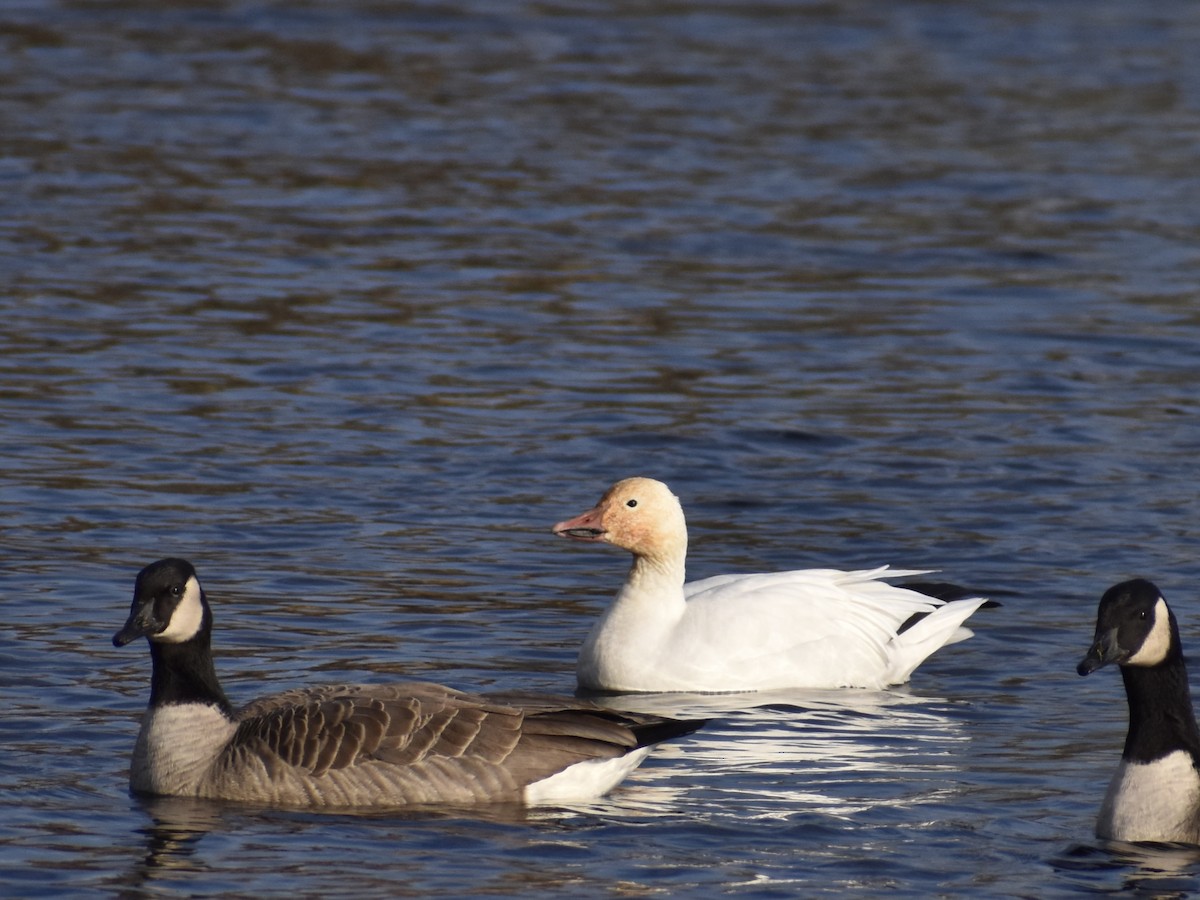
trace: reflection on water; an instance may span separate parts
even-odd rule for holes
[[[131,887],[144,887],[172,872],[196,874],[205,871],[208,867],[203,858],[196,855],[197,845],[209,832],[222,830],[229,818],[228,811],[223,805],[192,798],[146,798],[137,800],[134,806],[144,811],[152,820],[151,824],[139,830],[146,838],[145,854],[125,877],[124,883]]]
[[[176,872],[201,872],[213,864],[214,856],[200,852],[200,843],[210,837],[217,841],[232,833],[254,829],[263,824],[294,833],[312,832],[317,840],[322,829],[333,823],[356,828],[387,828],[422,822],[452,822],[459,820],[515,826],[527,821],[530,811],[511,803],[458,809],[446,808],[425,808],[412,810],[313,812],[301,810],[280,810],[235,803],[216,802],[180,797],[137,797],[133,807],[151,822],[140,831],[145,836],[145,854],[134,867],[128,882],[132,885],[172,878]]]
[[[1097,893],[1111,893],[1109,874],[1120,876],[1120,890],[1138,896],[1161,898],[1183,898],[1193,896],[1200,890],[1200,849],[1182,845],[1149,843],[1135,844],[1113,842],[1102,845],[1074,845],[1053,860],[1054,866],[1068,875],[1081,889]]]
[[[738,818],[829,816],[849,819],[880,806],[907,806],[935,802],[953,792],[954,776],[969,753],[969,739],[960,722],[947,712],[946,701],[895,691],[786,690],[750,693],[711,694],[605,695],[602,702],[617,709],[691,718],[711,718],[711,723],[680,746],[666,745],[655,750],[657,757],[673,762],[668,772],[658,772],[648,792],[643,784],[622,801],[647,810],[690,792],[730,797]]]

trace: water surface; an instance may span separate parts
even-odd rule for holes
[[[17,0],[0,9],[0,535],[3,820],[0,824],[0,883],[6,896],[187,896],[746,895],[1066,896],[1133,889],[1180,896],[1200,888],[1200,860],[1188,850],[1107,846],[1092,837],[1093,818],[1122,743],[1125,709],[1115,672],[1076,677],[1101,591],[1134,574],[1155,578],[1177,609],[1188,646],[1200,646],[1195,517],[1200,316],[1194,294],[1200,243],[1200,12],[1192,4],[899,2],[630,4],[116,2]],[[143,648],[112,649],[138,568],[166,554],[192,558],[216,607],[218,667],[235,702],[301,683],[424,677],[470,688],[571,692],[575,649],[625,572],[621,553],[556,541],[549,526],[588,507],[611,481],[634,473],[665,479],[683,499],[691,528],[690,576],[808,566],[929,568],[1000,596],[1004,607],[975,616],[976,638],[942,652],[896,690],[628,701],[716,719],[709,729],[660,751],[614,795],[583,808],[331,816],[130,798],[125,769],[149,682]]]

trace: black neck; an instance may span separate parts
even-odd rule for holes
[[[1126,761],[1143,763],[1158,759],[1174,751],[1185,750],[1200,760],[1200,736],[1191,701],[1186,668],[1181,657],[1177,656],[1157,666],[1121,666],[1129,707],[1129,726],[1123,756]]]
[[[232,715],[232,708],[221,687],[216,675],[211,652],[211,632],[206,628],[190,640],[182,643],[167,643],[149,642],[153,667],[150,703],[151,707],[175,704],[199,703],[217,705],[228,715]]]

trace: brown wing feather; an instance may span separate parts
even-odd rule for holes
[[[238,727],[217,767],[218,772],[257,767],[268,783],[282,784],[287,770],[303,770],[316,778],[340,771],[358,779],[371,796],[404,803],[519,796],[519,789],[583,760],[615,758],[642,744],[637,732],[643,721],[659,719],[608,711],[580,699],[512,694],[482,697],[431,684],[414,682],[389,685],[334,686],[290,691],[251,703],[237,714]],[[379,795],[380,778],[392,786]],[[303,791],[323,792],[313,783]],[[272,796],[272,788],[263,787],[261,795]]]
[[[226,751],[237,756],[249,750],[283,764],[305,769],[316,775],[374,760],[394,765],[412,765],[428,757],[478,757],[490,763],[502,763],[518,743],[524,718],[521,710],[436,685],[411,683],[391,685],[336,686],[289,691],[250,703],[238,713],[238,728]]]

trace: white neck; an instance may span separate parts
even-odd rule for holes
[[[605,687],[620,690],[638,669],[654,669],[662,647],[685,612],[683,555],[673,557],[635,557],[627,580],[609,607],[596,622],[584,643],[579,656],[577,673],[582,686],[595,689]]]
[[[685,576],[686,542],[680,547],[662,548],[653,555],[634,555],[626,584],[645,584],[648,589],[657,593],[669,589],[678,590],[681,597]]]

